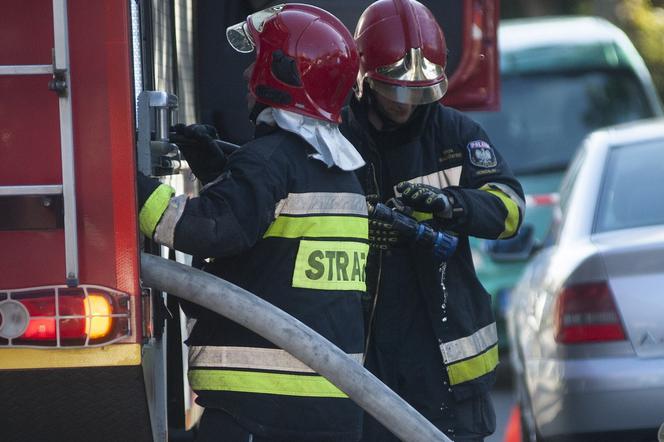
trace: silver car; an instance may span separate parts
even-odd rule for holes
[[[614,127],[592,133],[582,144],[561,185],[560,198],[547,246],[536,255],[517,284],[508,311],[508,328],[514,369],[525,440],[657,441],[657,430],[664,421],[664,120],[660,119]]]

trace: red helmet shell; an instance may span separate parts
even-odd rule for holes
[[[379,0],[368,7],[361,16],[355,31],[355,38],[360,56],[360,68],[358,76],[358,91],[360,96],[365,80],[370,79],[391,85],[414,88],[437,87],[444,83],[446,91],[447,78],[444,71],[447,61],[447,48],[443,32],[432,13],[422,4],[414,0]],[[401,65],[400,69],[393,68]]]
[[[256,59],[249,85],[250,92],[255,96],[257,101],[273,107],[285,109],[301,114],[335,123],[341,123],[341,109],[357,77],[359,58],[352,35],[339,19],[323,9],[303,4],[286,4],[271,8],[278,11],[260,24],[261,30],[254,27],[255,22],[250,15],[246,22],[251,39],[256,48]]]

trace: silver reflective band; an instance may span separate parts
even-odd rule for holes
[[[446,94],[448,83],[445,77],[441,82],[434,85],[421,87],[411,87],[395,85],[368,78],[367,82],[370,88],[377,93],[392,101],[400,103],[416,105],[427,104],[440,100]]]
[[[250,369],[281,371],[309,373],[315,373],[312,369],[282,349],[226,346],[221,347],[211,346],[192,346],[189,350],[189,367],[204,367]],[[362,362],[362,354],[347,354],[358,363]]]
[[[475,356],[497,343],[497,331],[495,322],[483,328],[471,335],[452,341],[441,344],[440,347],[445,363],[450,364],[457,361]]]
[[[186,195],[180,195],[170,199],[169,204],[162,216],[155,229],[154,240],[158,243],[173,249],[174,239],[174,231],[176,226],[184,211],[188,198]]]
[[[456,166],[454,167],[438,171],[425,176],[418,177],[407,180],[409,182],[415,184],[425,184],[436,188],[443,189],[450,186],[459,186],[462,170],[462,166]],[[396,191],[396,185],[394,189],[396,196],[400,196],[400,193]]]
[[[367,207],[365,197],[361,195],[352,193],[342,193],[313,192],[309,193],[290,193],[287,198],[279,202],[275,211],[275,217],[281,214],[296,215],[325,214],[357,215],[362,216],[367,216]]]
[[[246,22],[241,22],[227,28],[226,32],[226,36],[229,43],[235,50],[241,53],[249,53],[253,51],[255,46],[248,31]]]

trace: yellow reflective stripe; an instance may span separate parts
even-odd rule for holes
[[[455,385],[475,379],[493,371],[498,364],[498,350],[497,346],[494,346],[485,353],[469,359],[447,366],[447,370],[451,385]]]
[[[347,398],[347,395],[340,390],[324,377],[317,375],[302,375],[226,370],[189,370],[188,376],[190,384],[194,390],[225,391],[307,397]]]
[[[419,222],[421,222],[434,219],[433,218],[433,214],[429,212],[425,212],[413,211],[410,215]]]
[[[141,364],[141,346],[137,344],[114,344],[106,346],[86,348],[68,349],[5,348],[0,350],[0,370],[59,368],[114,366],[132,366]]]
[[[175,193],[173,188],[162,183],[149,197],[141,209],[139,215],[139,225],[142,233],[151,238],[155,230],[158,223],[168,206],[170,199]]]
[[[488,186],[484,186],[479,189],[498,197],[501,200],[508,212],[505,222],[505,226],[503,232],[499,235],[499,239],[510,237],[516,233],[520,218],[520,214],[518,206],[511,198],[502,191],[497,189],[494,189]]]
[[[292,287],[325,290],[351,290],[366,291],[365,276],[365,266],[369,248],[368,244],[349,241],[317,241],[301,240],[296,259],[292,282]]]
[[[510,199],[516,203],[522,217],[525,212],[525,208],[526,204],[524,199],[518,194],[510,186],[500,183],[494,182],[491,182],[484,185],[499,190],[500,190],[507,195]]]
[[[351,216],[308,216],[296,217],[281,215],[272,223],[264,235],[264,238],[273,237],[290,238],[313,237],[317,238],[326,237],[334,237],[360,239],[368,239],[368,218]]]

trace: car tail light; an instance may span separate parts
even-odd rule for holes
[[[0,345],[17,346],[60,347],[104,345],[121,339],[130,335],[130,295],[109,289],[95,286],[81,286],[74,288],[56,286],[8,291],[0,294]]]
[[[558,297],[555,312],[555,341],[566,344],[625,340],[625,333],[610,288],[606,282],[596,282],[573,285],[564,288]]]

